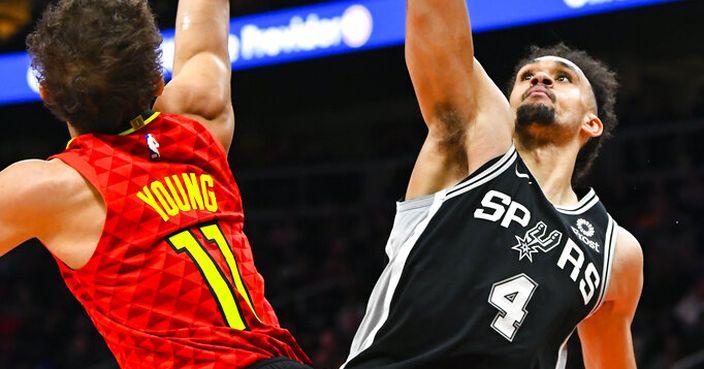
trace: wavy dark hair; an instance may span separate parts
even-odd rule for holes
[[[615,112],[616,94],[619,85],[615,73],[608,68],[604,63],[594,58],[585,52],[571,48],[563,43],[547,47],[531,46],[526,56],[518,62],[514,70],[513,78],[508,85],[509,94],[514,85],[517,73],[524,66],[531,63],[536,59],[545,56],[556,56],[568,59],[580,67],[589,81],[596,99],[597,109],[596,115],[600,118],[604,125],[602,136],[592,138],[581,148],[576,161],[572,180],[575,184],[588,173],[594,161],[597,157],[604,141],[612,136],[612,131],[618,124],[618,119]]]
[[[45,10],[34,31],[27,38],[27,46],[36,75],[47,93],[44,103],[60,120],[69,122],[81,133],[117,133],[127,125],[129,121],[150,106],[162,74],[160,46],[162,39],[153,14],[146,0],[61,0]]]

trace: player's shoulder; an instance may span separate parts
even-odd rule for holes
[[[638,300],[642,289],[643,279],[643,253],[640,243],[633,234],[624,228],[619,226],[617,230],[617,235],[612,272],[612,276],[608,288],[607,300],[621,301],[628,305]]]
[[[643,255],[642,248],[640,243],[633,234],[624,228],[619,226],[617,229],[617,235],[615,255],[614,263],[620,263],[622,268],[631,268],[642,269],[643,263]]]
[[[34,205],[44,209],[66,200],[68,195],[79,188],[83,181],[79,173],[69,166],[59,160],[43,160],[31,159],[17,162],[9,166],[0,173],[0,185],[5,201],[22,202],[28,210]]]
[[[83,193],[80,186],[82,179],[79,174],[71,168],[57,160],[24,160],[11,165],[0,172],[0,224],[6,227],[5,231],[16,235],[18,241],[41,236],[51,229],[55,229],[60,219],[69,209],[68,204]]]

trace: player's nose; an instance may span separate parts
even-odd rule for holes
[[[544,72],[536,72],[530,82],[531,82],[532,87],[533,86],[540,84],[547,86],[551,86],[554,82],[550,75]]]

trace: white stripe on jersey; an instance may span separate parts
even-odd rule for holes
[[[448,190],[445,199],[449,199],[463,194],[488,182],[492,180],[507,170],[515,162],[518,155],[517,154],[513,145],[506,154],[496,163],[471,179],[456,186]]]
[[[606,236],[604,243],[604,263],[602,269],[601,281],[602,280],[600,294],[594,307],[590,313],[585,319],[591,316],[600,308],[603,303],[609,287],[614,254],[616,247],[617,234],[618,230],[618,226],[614,220],[609,215],[608,227],[607,225]]]
[[[379,278],[371,294],[364,317],[354,337],[348,359],[340,368],[344,369],[347,363],[367,348],[371,346],[378,331],[387,320],[390,309],[390,304],[400,279],[408,257],[416,242],[442,204],[445,191],[440,191],[434,195],[425,215],[414,217],[408,221],[399,220],[403,213],[397,213],[397,221],[394,222],[394,226],[400,229],[392,229],[392,237],[395,233],[398,239],[404,239],[400,246],[389,244],[394,241],[390,238],[387,248],[392,257]],[[418,207],[413,210],[426,212],[424,207]]]
[[[567,360],[568,356],[568,342],[574,331],[572,331],[567,337],[563,343],[560,347],[558,352],[558,356],[556,364],[555,369],[565,369],[566,367]]]
[[[592,207],[599,202],[599,199],[594,190],[595,189],[591,189],[576,205],[572,206],[554,206],[556,210],[564,214],[571,215],[578,215],[584,213]]]

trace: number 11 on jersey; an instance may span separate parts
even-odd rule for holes
[[[526,308],[539,284],[523,273],[507,279],[493,284],[489,297],[488,302],[499,311],[490,326],[508,340],[512,342],[515,336],[525,319],[528,312]]]
[[[248,329],[242,316],[233,291],[223,272],[205,248],[190,230],[185,230],[168,238],[169,244],[179,253],[186,251],[200,271],[213,294],[228,326],[235,329],[242,330]],[[256,318],[259,319],[253,306],[247,290],[242,280],[236,260],[230,247],[222,231],[216,223],[199,227],[201,233],[211,243],[217,245],[219,251],[222,255],[229,269],[236,289],[242,297]]]

